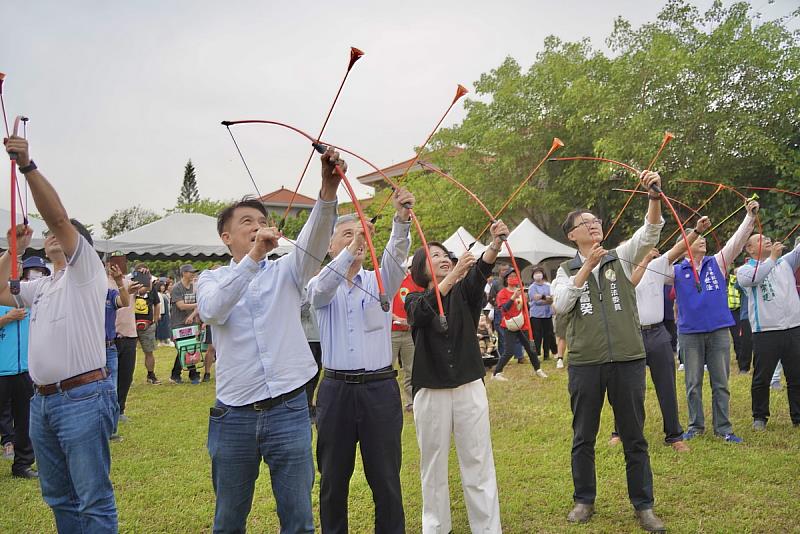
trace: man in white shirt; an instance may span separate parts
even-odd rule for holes
[[[346,166],[337,153],[329,149],[322,157],[322,186],[319,198],[297,240],[294,251],[274,261],[266,259],[269,252],[277,247],[280,233],[276,227],[268,227],[266,209],[258,199],[245,199],[226,208],[217,217],[218,234],[231,251],[232,260],[229,266],[203,271],[196,286],[198,313],[203,322],[212,325],[217,356],[216,385],[216,402],[210,413],[208,443],[216,501],[214,532],[244,532],[262,459],[270,467],[271,481],[282,532],[314,532],[311,491],[314,479],[309,412],[304,386],[318,372],[299,318],[304,286],[317,271],[326,252],[336,217],[336,191],[340,180],[335,171],[337,164],[344,171]]]
[[[646,356],[646,361],[656,392],[662,414],[666,445],[670,445],[676,452],[688,452],[689,448],[683,440],[683,429],[679,421],[675,372],[675,365],[670,336],[664,325],[664,286],[673,283],[673,263],[686,253],[685,241],[681,237],[673,248],[662,256],[654,248],[634,270],[632,280],[636,287],[636,299]],[[711,226],[708,217],[701,217],[694,228],[689,231],[688,239],[690,244]]]
[[[781,362],[786,376],[790,416],[794,427],[800,427],[800,297],[796,289],[794,272],[800,267],[800,243],[790,252],[782,256],[784,245],[779,242],[772,242],[768,237],[755,234],[750,237],[746,246],[746,250],[751,259],[737,270],[737,279],[747,295],[749,319],[752,327],[754,354],[754,371],[751,389],[753,420],[753,428],[757,431],[765,431],[769,414],[770,381],[779,361]],[[759,240],[762,240],[761,253],[759,257]]]
[[[39,470],[42,496],[53,511],[58,532],[108,533],[117,531],[117,514],[113,489],[109,476],[110,468],[109,441],[118,412],[117,396],[114,384],[106,369],[105,322],[105,303],[107,292],[106,272],[100,259],[92,247],[91,235],[78,221],[69,218],[55,190],[39,171],[29,155],[27,140],[12,135],[6,145],[26,179],[37,209],[50,230],[45,240],[45,250],[54,267],[54,274],[31,282],[21,281],[19,294],[13,296],[7,284],[0,285],[0,305],[30,307],[29,372],[35,391],[30,408],[30,431]],[[0,259],[0,280],[8,280],[12,259],[6,251]],[[27,249],[32,233],[29,227],[18,226],[19,250]]]

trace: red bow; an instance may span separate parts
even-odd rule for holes
[[[11,270],[9,284],[10,290],[13,295],[19,294],[20,288],[18,254],[18,248],[16,214],[17,205],[16,207],[17,196],[20,195],[20,209],[23,209],[23,222],[27,227],[28,221],[25,212],[19,189],[17,175],[16,154],[9,152],[10,160],[10,209],[11,231],[9,235],[9,252],[11,263]],[[14,122],[12,131],[9,131],[7,116],[3,96],[3,83],[6,75],[0,72],[0,103],[7,137],[18,135],[20,122],[26,122],[27,118],[20,116],[16,116]]]

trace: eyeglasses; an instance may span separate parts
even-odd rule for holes
[[[585,220],[581,219],[581,222],[577,224],[570,229],[570,232],[581,226],[594,226],[592,225],[602,226],[602,220],[598,218],[591,218],[593,219]]]

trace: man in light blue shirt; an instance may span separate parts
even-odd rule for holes
[[[356,447],[359,443],[366,477],[372,491],[375,504],[375,533],[405,533],[405,525],[399,474],[401,463],[402,408],[396,370],[392,369],[391,314],[381,308],[376,273],[362,268],[366,247],[364,232],[358,217],[347,215],[337,220],[329,250],[334,261],[308,284],[308,297],[317,314],[319,326],[324,374],[317,396],[317,462],[321,473],[320,506],[321,529],[325,533],[348,533],[347,503],[350,479],[354,469]],[[405,276],[404,264],[410,248],[410,209],[415,199],[407,190],[399,189],[391,196],[397,213],[393,220],[391,235],[381,260],[380,271],[386,295],[395,295]]]
[[[218,234],[231,251],[231,265],[202,272],[196,287],[199,314],[203,322],[212,325],[217,355],[216,402],[210,413],[208,443],[216,501],[213,532],[244,532],[262,459],[270,467],[271,481],[282,532],[314,532],[311,502],[311,490],[314,478],[309,414],[304,386],[318,371],[301,326],[300,309],[304,286],[317,270],[326,251],[336,217],[336,191],[340,180],[334,171],[337,164],[345,172],[346,166],[337,153],[329,149],[322,157],[322,186],[319,197],[296,242],[296,250],[274,262],[265,258],[277,246],[280,233],[276,227],[268,227],[266,209],[258,199],[245,199],[221,211],[217,219]]]

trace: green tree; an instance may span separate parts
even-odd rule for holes
[[[472,189],[495,211],[547,151],[554,136],[566,142],[562,155],[598,155],[620,160],[641,169],[652,159],[666,130],[677,135],[654,168],[663,175],[666,193],[697,207],[715,188],[678,183],[682,179],[701,179],[741,186],[777,186],[796,191],[800,188],[800,32],[787,29],[790,17],[764,22],[743,2],[724,7],[717,1],[703,14],[684,0],[669,0],[655,21],[636,28],[620,17],[607,41],[612,53],[607,55],[593,49],[588,41],[566,42],[550,36],[527,72],[512,57],[474,83],[479,99],[466,101],[467,116],[461,124],[438,133],[430,157]],[[512,224],[526,215],[551,235],[563,239],[558,227],[567,211],[576,207],[588,207],[608,221],[619,212],[628,195],[611,189],[635,187],[636,178],[618,168],[593,162],[547,163],[514,201],[504,218]],[[761,195],[767,232],[786,232],[797,223],[797,203],[776,194]],[[610,240],[616,243],[640,224],[645,202],[638,198],[626,212]],[[722,191],[704,211],[718,221],[742,203],[736,195]],[[771,215],[793,207],[794,220]],[[738,217],[720,229],[723,235],[734,229]],[[447,214],[458,219],[464,209],[459,204]],[[670,216],[666,215],[668,233],[675,227]],[[453,155],[443,149],[464,149]]]
[[[202,198],[190,203],[178,204],[174,208],[167,210],[167,214],[178,213],[199,213],[214,217],[216,217],[219,212],[233,202],[232,200],[215,200],[208,198]]]
[[[182,212],[186,212],[186,208],[201,201],[197,185],[195,170],[190,158],[185,166],[184,176],[180,193],[176,203],[176,211]]]
[[[295,216],[291,216],[287,217],[283,230],[284,235],[291,240],[296,240],[300,232],[310,216],[310,210],[302,210]],[[273,216],[277,216],[274,213]]]
[[[128,231],[160,219],[161,216],[150,210],[137,205],[129,208],[115,210],[110,217],[101,222],[101,226],[103,230],[105,239],[109,239]]]

